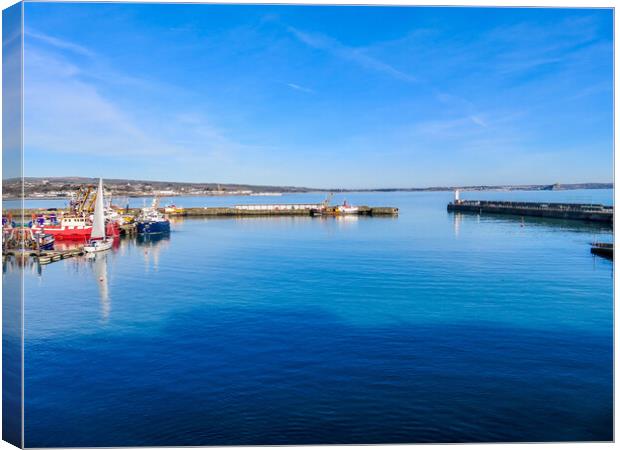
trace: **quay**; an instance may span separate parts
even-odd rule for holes
[[[229,207],[198,207],[180,208],[172,212],[167,212],[165,208],[158,208],[159,211],[173,217],[243,217],[266,216],[312,216],[317,211],[322,211],[328,214],[337,214],[336,207],[326,207],[318,202],[317,204],[272,204],[240,205]],[[354,214],[364,216],[396,216],[399,212],[397,207],[379,207],[359,206]],[[12,214],[14,218],[19,218],[21,214],[27,221],[34,214],[39,214],[52,211],[41,209],[26,209],[22,211],[15,209],[7,212]],[[137,216],[142,208],[130,208],[121,210],[126,214]],[[133,227],[123,225],[120,230],[124,234],[134,234]],[[60,208],[52,212],[60,213],[64,211]]]
[[[575,220],[596,222],[613,226],[613,207],[595,204],[552,203],[534,202],[486,201],[478,200],[460,200],[456,192],[455,200],[447,205],[448,212],[459,212],[480,214],[484,213],[495,214],[503,214],[521,216],[528,216],[569,220]]]
[[[196,207],[184,208],[176,212],[166,213],[170,216],[183,217],[241,217],[264,216],[311,216],[316,214],[316,212],[324,212],[327,214],[337,214],[335,208],[331,207],[326,207],[320,204],[267,204],[245,205],[237,205],[233,207]],[[398,208],[392,207],[379,207],[359,206],[355,214],[367,216],[393,216],[398,215]],[[131,210],[127,211],[131,214],[137,214],[139,209]],[[164,208],[159,210],[164,213]]]

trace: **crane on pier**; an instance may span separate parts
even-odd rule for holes
[[[333,192],[329,192],[329,193],[325,199],[321,204],[323,209],[327,209],[330,205],[330,203],[333,197]]]

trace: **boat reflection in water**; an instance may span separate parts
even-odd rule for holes
[[[111,308],[111,304],[109,292],[108,273],[108,254],[103,252],[98,253],[91,253],[86,256],[92,267],[93,274],[98,285],[101,307],[101,317],[103,321],[107,321],[109,317]]]
[[[140,235],[133,239],[122,239],[119,247],[119,240],[115,240],[115,245],[112,252],[102,252],[89,254],[85,257],[80,259],[86,260],[91,266],[93,275],[95,280],[98,285],[101,308],[101,318],[104,322],[108,320],[111,312],[111,300],[108,264],[112,264],[116,253],[123,254],[133,246],[135,250],[144,251],[145,270],[148,272],[151,266],[156,271],[158,270],[159,256],[160,249],[168,247],[170,239],[169,233],[156,235]]]
[[[345,214],[343,215],[335,216],[334,219],[339,226],[341,227],[345,227],[349,226],[356,225],[359,220],[359,215]]]
[[[30,273],[39,277],[42,275],[42,265],[33,257],[28,256],[22,257],[10,255],[12,256],[3,256],[2,275],[13,275],[19,278],[24,273]]]
[[[148,272],[151,266],[151,259],[154,272],[158,270],[159,262],[159,254],[161,250],[168,247],[170,239],[170,235],[169,231],[164,233],[156,234],[141,234],[136,237],[135,244],[143,250],[144,254],[145,272]]]

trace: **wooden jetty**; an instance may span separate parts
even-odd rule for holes
[[[84,255],[83,247],[77,247],[65,250],[57,251],[52,250],[48,251],[40,251],[25,249],[12,249],[4,250],[3,255],[5,257],[14,257],[19,260],[25,260],[31,257],[37,259],[40,264],[49,264],[49,263],[78,256]]]
[[[502,214],[521,216],[527,216],[596,222],[612,226],[613,222],[613,207],[606,206],[599,204],[548,203],[540,202],[520,202],[498,201],[466,200],[455,199],[454,202],[448,203],[447,210],[451,212]]]

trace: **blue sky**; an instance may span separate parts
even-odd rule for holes
[[[25,176],[75,176],[357,188],[613,181],[612,10],[594,9],[558,9],[284,6],[25,3]]]

